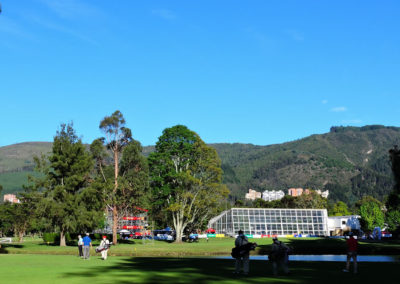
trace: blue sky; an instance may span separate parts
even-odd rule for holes
[[[123,113],[134,137],[144,145],[154,145],[164,128],[182,123],[198,133],[206,143],[235,142],[265,145],[286,142],[315,134],[328,132],[331,126],[379,124],[400,126],[400,32],[400,1],[287,1],[283,0],[269,1],[168,1],[0,0],[3,12],[0,16],[0,146],[29,141],[51,141],[61,123],[73,121],[77,133],[87,143],[102,135],[98,127],[101,119],[118,109]]]

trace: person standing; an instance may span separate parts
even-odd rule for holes
[[[107,256],[110,244],[109,241],[105,235],[102,238],[102,240],[100,244],[101,249],[102,247],[101,255],[103,260],[106,260],[107,258]]]
[[[85,259],[89,259],[90,257],[90,249],[92,246],[92,241],[89,236],[89,233],[86,233],[86,235],[83,239],[83,258]]]
[[[243,267],[243,273],[244,275],[248,275],[249,271],[249,250],[247,250],[242,254],[236,258],[235,263],[235,269],[234,274],[239,274],[242,267]],[[235,240],[235,246],[236,248],[243,247],[249,243],[247,238],[242,230],[240,230],[239,229],[237,238]],[[243,250],[245,250],[244,247]]]
[[[81,235],[78,235],[78,243],[79,257],[81,257],[82,259],[83,255],[83,240]]]
[[[350,233],[350,237],[346,240],[347,246],[347,257],[346,268],[342,271],[347,272],[349,272],[350,268],[350,263],[351,257],[353,260],[353,273],[356,274],[357,274],[357,255],[358,243],[357,239],[355,239],[352,233]]]
[[[284,273],[287,274],[289,273],[288,264],[288,259],[289,247],[284,244],[283,242],[279,241],[277,237],[273,237],[273,243],[271,248],[271,252],[269,256],[269,258],[272,262],[273,274],[275,277],[278,273],[278,266],[281,267]]]

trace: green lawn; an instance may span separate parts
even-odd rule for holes
[[[112,246],[109,253],[114,256],[143,256],[147,257],[151,256],[172,257],[204,256],[219,255],[230,255],[234,242],[234,238],[216,238],[210,239],[207,243],[204,239],[197,243],[182,243],[180,244],[157,241],[152,242],[147,241],[144,245],[141,240],[137,240]],[[301,239],[293,238],[281,239],[293,248],[293,254],[344,254],[346,250],[346,245],[344,239],[304,238]],[[46,254],[69,255],[76,255],[78,251],[74,241],[73,246],[63,247],[56,246],[43,243],[42,239],[37,239],[27,238],[23,243],[3,244],[0,253],[7,254]],[[370,255],[400,255],[400,241],[386,241],[373,243],[369,242],[360,242],[359,250],[359,254]],[[256,251],[250,252],[254,255],[267,255],[272,241],[271,239],[249,239],[258,243]],[[98,241],[93,244],[98,244]]]
[[[7,283],[102,283],[324,283],[398,283],[398,271],[400,271],[400,263],[359,263],[359,275],[343,273],[344,263],[336,262],[290,262],[292,275],[273,278],[270,265],[267,261],[251,260],[251,275],[247,277],[236,277],[232,274],[234,259],[218,259],[208,257],[214,255],[229,255],[234,242],[233,238],[210,239],[207,243],[204,239],[197,243],[185,243],[179,244],[156,241],[143,244],[140,240],[111,247],[108,261],[102,261],[99,255],[92,250],[92,258],[84,261],[77,256],[77,246],[60,247],[44,244],[41,239],[26,238],[23,243],[3,244],[0,250],[0,284]],[[345,240],[314,238],[316,239],[282,239],[294,248],[294,254],[345,254]],[[400,255],[400,244],[397,240],[378,243],[372,243],[360,242],[360,248],[361,254],[395,254]],[[259,246],[252,254],[266,254],[270,247],[271,239],[257,239]]]
[[[84,260],[75,256],[61,255],[4,255],[0,256],[0,283],[38,283],[42,284],[51,283],[185,283],[321,283],[398,283],[398,272],[400,267],[400,263],[359,263],[359,274],[343,273],[344,263],[334,262],[291,262],[290,267],[292,273],[288,276],[272,277],[270,264],[266,261],[250,261],[250,275],[237,277],[232,274],[234,261],[229,259],[183,258],[110,257],[104,262],[97,256],[92,256],[90,260]]]

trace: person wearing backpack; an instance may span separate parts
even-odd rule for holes
[[[288,259],[289,247],[285,244],[277,239],[277,237],[273,237],[273,243],[271,247],[271,251],[269,256],[269,260],[272,262],[273,274],[275,277],[278,273],[278,265],[282,269],[285,274],[289,274],[288,263]]]
[[[102,240],[99,247],[102,249],[101,252],[102,259],[105,260],[107,259],[108,250],[109,250],[110,243],[106,236],[104,235],[102,238]]]
[[[249,271],[249,250],[245,249],[245,246],[249,243],[247,238],[242,230],[240,230],[239,229],[237,238],[235,240],[235,246],[239,251],[239,255],[235,260],[235,269],[234,273],[239,275],[240,271],[243,266],[243,273],[244,275],[248,275]]]

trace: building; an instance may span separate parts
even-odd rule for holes
[[[329,190],[322,191],[320,190],[316,190],[316,193],[320,195],[322,196],[320,197],[327,198],[328,198],[329,194]]]
[[[303,188],[291,188],[289,189],[288,190],[288,195],[290,195],[294,197],[299,196],[303,194],[309,194],[310,192],[310,190],[308,189],[303,190]]]
[[[224,234],[232,236],[236,235],[239,230],[243,230],[245,234],[265,236],[270,235],[292,235],[297,234],[317,236],[329,236],[328,225],[328,217],[326,209],[287,209],[233,208],[223,212],[209,221],[208,227],[215,229],[217,234]]]
[[[266,201],[280,200],[281,199],[285,196],[284,192],[282,190],[276,191],[267,191],[267,190],[262,193],[262,199]]]
[[[298,188],[289,188],[288,191],[288,195],[295,197],[299,196],[303,194],[309,194],[312,192],[308,189]],[[324,198],[328,198],[329,192],[329,190],[324,191],[318,190],[315,191],[315,192],[320,195]]]
[[[329,235],[331,236],[335,236],[342,235],[346,232],[348,232],[354,230],[360,230],[361,228],[359,220],[360,216],[356,215],[350,215],[346,216],[336,216],[328,217],[328,225]]]
[[[16,203],[20,203],[20,200],[15,196],[17,195],[11,194],[5,194],[3,198],[4,203],[5,202]]]
[[[254,200],[262,197],[261,192],[258,192],[252,189],[249,189],[249,192],[245,194],[245,199],[250,200]]]
[[[125,216],[119,216],[118,221],[117,230],[120,234],[121,231],[128,234],[132,234],[136,236],[142,236],[145,232],[149,226],[148,221],[148,210],[139,207],[135,207],[135,210],[131,211],[125,211],[123,215],[120,211],[120,214]],[[113,221],[113,212],[110,207],[105,214],[106,216],[106,223],[104,228],[96,231],[97,233],[110,234],[112,233]]]

